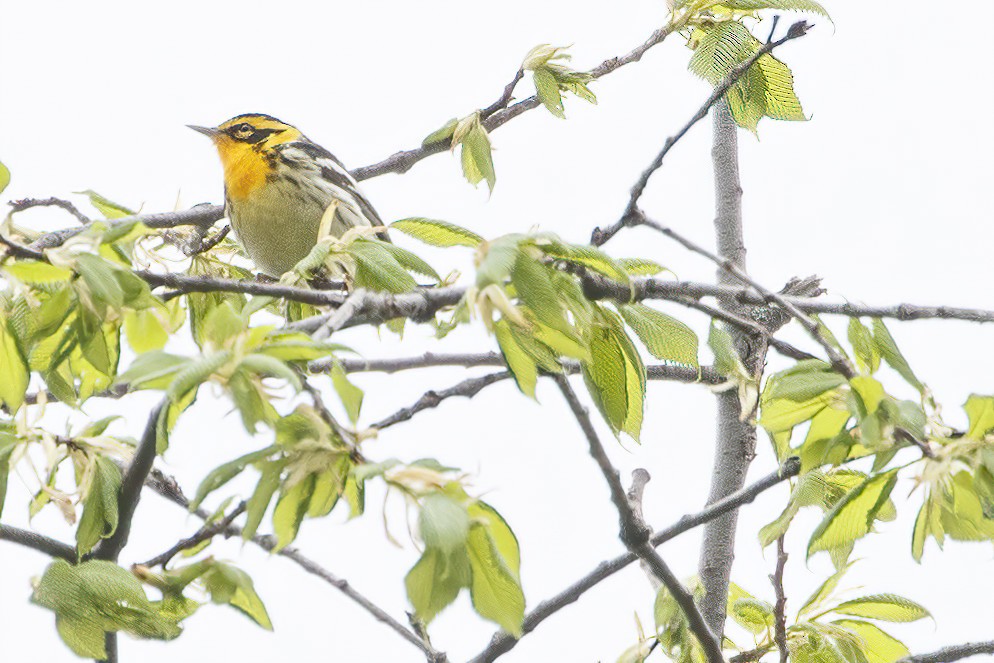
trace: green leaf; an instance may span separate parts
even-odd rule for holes
[[[641,427],[644,403],[645,369],[637,352],[621,326],[620,319],[603,309],[598,309],[597,320],[590,330],[589,344],[591,359],[582,363],[584,378],[592,397],[614,433],[626,432],[637,441]]]
[[[155,606],[149,601],[136,577],[124,569],[111,562],[92,560],[73,565],[60,558],[49,565],[36,587],[32,601],[55,612],[58,633],[67,646],[79,657],[105,660],[105,632],[124,631],[138,638],[167,640],[177,637],[181,630],[175,619],[157,611]]]
[[[202,481],[198,487],[195,496],[191,501],[189,509],[193,511],[199,507],[207,495],[221,487],[243,471],[248,465],[265,460],[277,451],[278,447],[274,445],[242,456],[219,466],[210,472]]]
[[[790,369],[777,373],[774,379],[768,380],[766,389],[764,393],[764,399],[785,399],[799,403],[809,401],[837,388],[846,382],[845,378],[833,370],[831,366],[819,360],[803,360]]]
[[[103,304],[117,310],[123,307],[125,299],[124,291],[114,273],[115,269],[111,264],[96,255],[84,253],[77,256],[76,263],[76,270],[84,281],[95,304]]]
[[[404,268],[416,274],[426,276],[432,279],[437,283],[441,282],[441,278],[434,268],[421,258],[412,252],[407,250],[392,243],[377,239],[370,239],[355,240],[359,242],[371,242],[380,246],[393,256],[394,259]]]
[[[116,377],[115,384],[124,385],[138,389],[166,389],[178,373],[193,360],[161,351],[149,351],[137,356],[127,370]]]
[[[853,348],[854,354],[861,369],[866,372],[872,374],[878,369],[880,361],[880,351],[870,330],[856,318],[851,318],[849,322],[848,334],[849,340]]]
[[[596,247],[567,244],[556,239],[550,241],[546,238],[540,238],[536,246],[550,257],[572,263],[593,270],[610,278],[626,284],[630,281],[628,273],[619,261],[615,260]]]
[[[331,375],[332,383],[342,402],[350,421],[354,424],[358,421],[361,410],[364,394],[362,390],[354,385],[350,380],[340,364],[336,362],[332,365]]]
[[[93,462],[93,472],[89,489],[83,501],[84,508],[76,532],[77,550],[80,557],[89,553],[99,540],[110,537],[116,530],[118,525],[118,497],[122,479],[120,471],[115,463],[109,458],[102,456],[96,456]]]
[[[242,531],[242,540],[249,540],[255,535],[273,497],[280,484],[282,471],[286,464],[285,458],[271,461],[261,461],[260,468],[261,475],[255,489],[246,503],[246,521]]]
[[[90,189],[76,193],[88,196],[90,203],[107,219],[115,219],[136,214],[136,212],[124,206],[110,200]]]
[[[25,394],[29,385],[30,373],[27,361],[20,348],[17,339],[9,322],[0,308],[0,366],[2,366],[2,379],[0,379],[0,403],[11,413],[15,413],[23,403]]]
[[[876,625],[868,622],[857,620],[834,620],[832,624],[855,634],[860,640],[860,648],[866,657],[867,663],[893,663],[909,655],[910,651],[906,645],[881,629]]]
[[[511,274],[512,282],[519,298],[532,312],[538,320],[547,326],[572,337],[573,331],[565,315],[560,298],[552,281],[549,268],[522,251],[518,253]]]
[[[409,292],[417,287],[416,281],[391,253],[380,243],[356,240],[349,248],[349,252],[356,261],[355,286],[373,290],[396,293]]]
[[[698,339],[696,334],[685,324],[674,318],[642,304],[622,305],[618,309],[627,324],[631,327],[653,356],[659,359],[698,368]]]
[[[448,222],[420,217],[413,217],[399,220],[390,224],[390,229],[396,229],[420,241],[430,245],[445,248],[453,246],[464,246],[475,248],[483,241],[482,237],[469,230]]]
[[[13,434],[0,431],[0,516],[2,516],[10,468],[10,460],[15,449],[19,443],[18,438]]]
[[[0,194],[7,188],[11,179],[11,174],[8,168],[0,161]]]
[[[471,184],[476,185],[480,182],[486,180],[491,193],[496,183],[496,176],[492,156],[492,148],[487,131],[480,123],[477,115],[476,120],[461,139],[461,159],[464,175]]]
[[[447,142],[451,139],[459,121],[457,118],[452,118],[440,128],[433,132],[423,139],[422,146],[426,147],[433,144],[443,142]]]
[[[502,558],[512,572],[518,577],[520,570],[520,553],[517,538],[505,520],[493,507],[482,501],[476,501],[468,507],[469,516],[476,522],[483,525],[489,534]]]
[[[825,580],[805,602],[797,613],[799,617],[816,610],[830,597],[835,590],[840,580],[849,569],[852,564],[848,564],[843,566]]]
[[[465,505],[442,493],[433,493],[423,499],[418,521],[419,531],[422,539],[428,548],[436,548],[448,554],[465,546],[470,526],[470,518]]]
[[[877,515],[886,503],[896,483],[898,470],[894,469],[867,479],[847,493],[827,514],[812,534],[807,549],[808,556],[817,551],[837,549],[849,545],[869,532]]]
[[[836,613],[891,622],[912,622],[931,616],[928,610],[919,604],[901,596],[887,593],[866,596],[844,602],[834,607],[832,611]]]
[[[470,589],[472,602],[476,612],[485,618],[494,621],[509,633],[517,637],[521,637],[525,606],[525,600],[516,574],[512,572],[501,555],[493,539],[483,525],[473,524],[470,529],[466,549],[472,574]]]
[[[503,356],[520,390],[526,395],[534,399],[537,382],[538,370],[536,362],[516,341],[509,322],[504,318],[494,323],[494,333]]]
[[[213,602],[221,604],[229,604],[247,616],[264,629],[272,631],[273,627],[266,608],[255,590],[253,581],[249,575],[235,566],[214,560],[209,569],[201,576],[201,580],[210,594]]]
[[[873,328],[874,338],[884,360],[913,387],[920,392],[924,391],[925,387],[916,376],[901,352],[886,326],[880,319],[873,319]]]
[[[660,264],[652,260],[637,258],[624,258],[617,261],[630,276],[652,276],[668,270]]]
[[[39,285],[65,282],[71,279],[74,274],[71,270],[42,261],[23,260],[12,262],[2,265],[2,269],[7,273],[25,283]]]
[[[461,588],[470,585],[470,563],[463,549],[449,555],[436,548],[427,548],[419,560],[405,577],[405,585],[408,597],[419,620],[426,625],[430,623],[438,613],[455,600]]]
[[[965,437],[975,440],[983,440],[985,436],[994,431],[994,396],[982,396],[972,393],[963,406],[969,418],[969,426]]]
[[[720,7],[740,12],[755,11],[766,9],[806,12],[820,14],[829,19],[829,15],[822,5],[812,0],[721,0]]]
[[[543,67],[534,70],[533,75],[533,80],[536,88],[536,92],[539,99],[548,110],[555,116],[561,118],[565,118],[563,102],[558,82],[553,74],[548,68]]]
[[[732,603],[731,616],[735,622],[755,635],[762,633],[772,627],[774,623],[773,607],[768,603],[754,598],[741,598]]]
[[[137,310],[129,310],[124,313],[124,328],[129,344],[136,354],[141,355],[152,350],[162,350],[169,338],[169,334],[152,308]]]
[[[299,481],[291,487],[284,487],[278,500],[272,517],[274,532],[277,537],[277,543],[272,552],[277,552],[291,543],[296,537],[300,526],[308,510],[311,497],[315,489],[315,475],[311,474]]]

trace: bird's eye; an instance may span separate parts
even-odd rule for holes
[[[242,123],[244,124],[239,125],[237,129],[238,133],[247,135],[252,133],[255,129],[251,125],[247,123]]]

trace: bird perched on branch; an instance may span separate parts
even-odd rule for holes
[[[265,114],[245,114],[233,118],[213,128],[188,125],[193,129],[210,137],[219,153],[224,173],[226,211],[235,232],[257,269],[275,278],[290,270],[317,244],[322,218],[331,205],[336,205],[330,228],[330,235],[340,238],[349,228],[383,226],[382,221],[360,190],[356,181],[335,156],[303,135],[297,128]]]

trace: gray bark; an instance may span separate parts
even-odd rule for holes
[[[726,103],[723,99],[713,109],[713,145],[712,154],[715,182],[716,206],[715,228],[718,254],[745,271],[746,250],[744,245],[737,145],[737,128]],[[741,410],[736,391],[731,389],[718,395],[716,443],[711,485],[708,504],[743,488],[748,467],[755,454],[756,428],[740,419]],[[737,509],[705,525],[699,565],[699,576],[705,592],[700,601],[701,610],[709,627],[717,637],[722,638],[726,609],[726,599],[734,555]],[[762,365],[764,351],[753,352],[748,334],[729,328],[747,368],[754,369]],[[748,306],[727,298],[718,300],[722,308],[748,317]],[[717,275],[718,284],[740,285],[731,275],[719,268]]]

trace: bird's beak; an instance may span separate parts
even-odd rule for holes
[[[211,128],[193,125],[186,125],[191,129],[192,129],[213,139],[220,135],[222,133],[219,129],[215,128]]]

